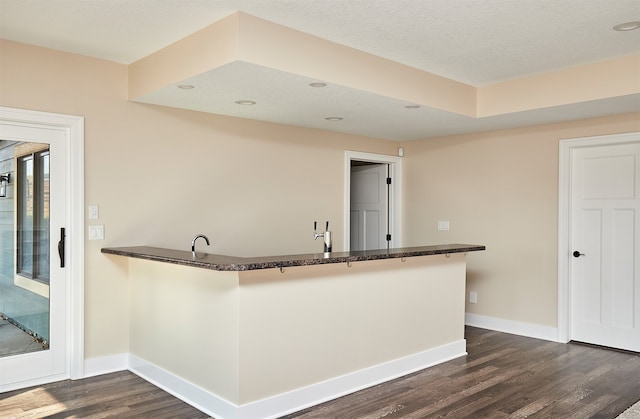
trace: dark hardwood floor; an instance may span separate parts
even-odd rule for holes
[[[387,418],[581,418],[614,418],[640,399],[640,354],[618,351],[578,344],[561,344],[468,327],[466,333],[469,355],[290,415],[285,418],[356,418],[360,419]],[[66,381],[0,394],[0,418],[204,418],[209,417],[127,371],[75,381]]]
[[[386,418],[511,418],[614,418],[640,399],[640,354],[624,352],[572,343],[564,344],[545,341],[475,328],[467,327],[466,334],[468,355],[448,362],[299,412],[285,417],[299,419],[322,418],[356,418],[361,419]]]

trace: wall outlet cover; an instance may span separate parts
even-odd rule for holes
[[[89,240],[100,240],[104,239],[104,225],[93,225],[89,226]]]
[[[477,302],[477,292],[472,291],[470,292],[469,293],[469,303],[474,304],[478,303]]]

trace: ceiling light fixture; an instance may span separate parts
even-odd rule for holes
[[[335,117],[335,116],[333,117],[326,117],[325,120],[330,121],[340,121],[344,119],[345,118],[339,117]]]
[[[176,86],[180,89],[187,90],[194,89],[195,86],[193,85],[184,84]]]
[[[240,105],[247,106],[255,105],[256,103],[255,101],[251,100],[237,100],[239,101],[235,101],[235,103]]]
[[[418,105],[406,105],[405,108],[408,109],[417,109],[421,107]]]
[[[640,28],[640,21],[629,21],[631,22],[626,22],[613,26],[613,30],[618,31],[628,31],[635,30]]]
[[[315,82],[308,84],[312,87],[317,87],[315,88],[326,87],[327,85],[327,84],[322,82]]]

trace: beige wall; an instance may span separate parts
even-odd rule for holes
[[[559,140],[640,130],[640,114],[627,114],[617,116],[535,127],[433,139],[404,144],[405,189],[404,240],[406,245],[418,245],[424,243],[470,243],[487,245],[486,252],[469,255],[467,289],[478,292],[478,303],[466,305],[467,312],[504,319],[552,327],[557,327],[558,156]],[[450,220],[450,231],[437,231],[437,220]]]
[[[397,144],[385,141],[133,103],[127,101],[127,66],[0,40],[0,106],[85,116],[85,203],[99,205],[101,218],[94,224],[104,224],[106,240],[85,242],[85,330],[87,358],[128,352],[128,293],[126,275],[127,265],[100,254],[100,247],[142,244],[189,249],[191,240],[197,232],[207,234],[213,243],[206,251],[242,256],[247,255],[320,252],[323,244],[312,237],[312,221],[330,220],[334,231],[342,232],[344,149],[383,154],[396,154]],[[335,234],[335,249],[342,249],[342,234]]]
[[[454,254],[371,261],[323,265],[286,268],[283,273],[276,269],[236,272],[220,272],[117,256],[105,257],[128,260],[131,288],[131,354],[166,370],[232,403],[242,405],[306,387],[407,357],[457,356],[464,351],[449,353],[459,343],[464,349],[464,291],[465,255]]]
[[[239,321],[240,305],[238,272],[221,272],[137,259],[129,259],[129,275],[131,304],[130,313],[130,345],[128,352],[144,360],[162,368],[229,401],[238,402],[240,395],[239,367],[240,361]],[[118,256],[106,256],[110,259],[125,259]]]
[[[127,102],[127,66],[0,40],[0,106],[85,116],[85,204],[100,205],[100,224],[105,224],[106,240],[86,242],[85,302],[86,358],[128,352],[129,346],[127,263],[100,254],[100,247],[143,244],[187,249],[195,233],[206,233],[212,240],[211,253],[243,255],[316,252],[322,245],[311,237],[312,220],[331,220],[336,240],[334,247],[342,250],[343,196],[343,167],[344,149],[394,155],[398,143]],[[404,239],[407,246],[460,241],[487,245],[488,251],[469,256],[469,287],[479,293],[479,304],[466,307],[473,313],[550,326],[556,326],[557,168],[558,139],[640,130],[637,114],[533,128],[405,143]],[[450,220],[452,229],[446,234],[435,230],[436,220]]]
[[[463,307],[465,257],[462,253],[408,258],[403,262],[398,259],[356,262],[349,267],[345,264],[337,264],[287,268],[283,274],[275,269],[240,272],[240,358],[241,404],[310,385],[464,340],[464,312]]]

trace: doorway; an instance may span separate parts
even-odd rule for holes
[[[616,135],[560,141],[559,256],[559,310],[558,329],[560,342],[572,340],[640,352],[640,253],[638,249],[640,241],[640,132]]]
[[[83,374],[83,289],[82,285],[84,253],[83,180],[83,118],[77,117],[1,107],[0,112],[0,140],[13,153],[2,197],[3,210],[13,213],[10,232],[3,226],[3,249],[7,250],[0,255],[3,279],[3,317],[27,331],[43,345],[39,350],[8,354],[0,359],[0,392],[12,390],[68,378],[80,378]]]
[[[400,230],[400,222],[401,158],[393,156],[347,151],[345,155],[345,207],[344,236],[345,250],[368,250],[398,247],[401,243]]]

